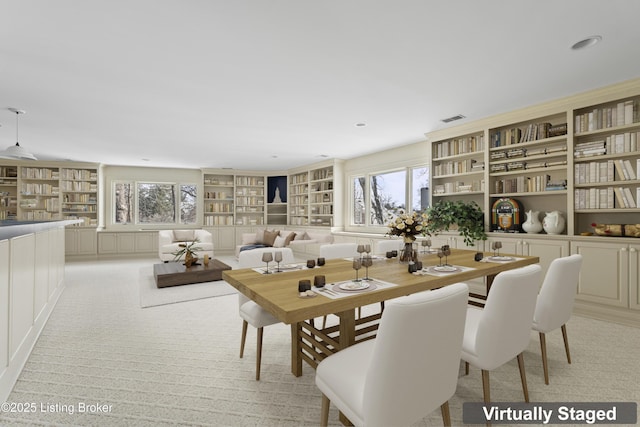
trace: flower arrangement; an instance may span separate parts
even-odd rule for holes
[[[394,218],[392,218],[388,225],[389,230],[386,235],[402,236],[406,244],[415,241],[417,235],[425,235],[427,230],[426,223],[427,225],[427,217],[425,213],[411,212],[413,213],[406,213],[402,210],[400,210],[399,215]]]

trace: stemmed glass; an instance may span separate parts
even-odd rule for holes
[[[448,245],[446,245],[444,246],[442,251],[445,257],[445,266],[449,266],[448,261],[448,257],[451,253],[450,246]]]
[[[432,245],[432,243],[431,239],[427,239],[423,242],[425,242],[428,249],[427,248],[427,253],[431,253],[431,249],[430,249]]]
[[[269,262],[273,261],[273,254],[270,252],[264,252],[262,256],[262,261],[266,263],[266,267],[265,274],[270,274],[268,267]]]
[[[444,257],[444,253],[442,249],[438,249],[437,254],[437,255],[439,259],[439,265],[437,266],[441,267],[442,265],[442,258]]]
[[[356,258],[353,259],[353,264],[352,266],[353,268],[356,272],[356,277],[354,281],[355,282],[359,282],[362,280],[358,278],[358,270],[361,269],[362,265],[362,264],[361,260],[356,257]]]
[[[368,257],[371,251],[371,245],[369,244],[365,244],[364,247],[364,251],[367,255]]]
[[[367,254],[367,255],[362,258],[362,264],[365,268],[365,278],[363,278],[364,281],[368,281],[373,280],[368,277],[368,268],[373,265],[373,258]]]
[[[283,258],[283,256],[282,251],[276,251],[274,254],[274,260],[278,263],[277,272],[281,272],[280,267],[280,262],[282,262]]]
[[[357,251],[360,255],[360,258],[362,258],[362,254],[365,252],[365,248],[364,245],[360,244],[357,247]]]
[[[421,253],[428,253],[428,249],[424,249],[427,248],[429,246],[427,241],[426,239],[421,241],[421,245],[423,248],[423,252]]]
[[[502,248],[502,243],[499,241],[495,241],[493,242],[492,243],[492,248],[494,251],[494,257],[498,257],[499,255],[499,249]]]

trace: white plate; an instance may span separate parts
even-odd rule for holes
[[[459,271],[459,268],[452,266],[433,266],[432,269],[433,271],[445,273],[449,273]]]
[[[369,288],[370,284],[367,282],[362,281],[364,282],[348,282],[339,284],[339,288],[343,290],[350,291],[356,291],[363,290]]]
[[[488,259],[492,261],[505,262],[509,261],[513,261],[515,258],[507,256],[490,256]]]

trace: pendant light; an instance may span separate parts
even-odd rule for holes
[[[11,107],[7,109],[16,114],[16,144],[8,147],[4,152],[0,152],[0,158],[22,159],[33,160],[37,160],[37,158],[19,145],[19,129],[18,120],[20,114],[24,114],[27,113],[23,110]]]

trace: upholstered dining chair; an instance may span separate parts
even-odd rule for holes
[[[243,321],[240,354],[240,358],[243,357],[248,325],[250,324],[257,329],[256,370],[256,380],[260,380],[261,361],[263,334],[263,327],[281,322],[259,305],[239,292],[238,294],[239,314]],[[295,263],[295,259],[291,248],[258,248],[240,252],[239,257],[239,268],[265,267],[265,263],[261,261],[263,253],[281,251],[283,255],[283,264]]]
[[[566,328],[566,323],[570,319],[575,299],[582,261],[582,256],[578,254],[555,259],[551,262],[538,296],[533,321],[532,329],[539,333],[545,384],[549,384],[547,353],[546,346],[546,334],[561,327],[568,364],[572,363],[571,359]]]
[[[357,251],[357,243],[334,243],[332,244],[324,244],[319,247],[319,257],[323,257],[326,259],[351,258],[361,256]]]
[[[374,253],[383,255],[390,251],[397,250],[398,252],[404,247],[402,239],[392,239],[388,240],[380,240],[376,241]]]
[[[331,402],[355,425],[368,427],[409,425],[421,419],[440,406],[444,425],[450,425],[450,418],[448,401],[455,392],[458,379],[459,361],[464,330],[465,314],[468,297],[468,286],[462,282],[435,290],[422,292],[388,301],[380,322],[377,338],[352,345],[322,360],[317,367],[315,381],[322,394],[322,406],[321,425],[326,426]]]
[[[476,366],[482,370],[484,402],[490,402],[489,371],[497,368],[517,357],[525,401],[529,402],[523,354],[530,341],[531,325],[536,304],[536,299],[541,279],[541,268],[538,264],[498,273],[495,278],[483,309],[471,306],[467,308],[466,322],[461,357],[465,362],[465,372],[469,373],[469,364]]]

